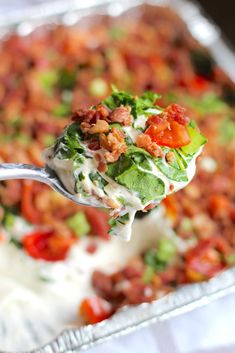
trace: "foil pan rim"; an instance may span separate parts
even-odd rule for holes
[[[105,12],[112,16],[115,12],[119,15],[126,10],[142,4],[161,5],[168,6],[177,12],[185,23],[193,36],[200,42],[209,49],[215,59],[231,79],[235,81],[235,53],[229,44],[223,37],[220,30],[203,12],[201,8],[196,2],[185,0],[89,0],[82,4],[79,0],[57,1],[43,5],[32,6],[22,11],[16,11],[10,16],[0,16],[0,37],[5,35],[14,30],[23,35],[30,33],[35,28],[43,24],[60,23],[67,25],[75,23],[85,15],[89,15],[97,11]],[[225,271],[208,281],[184,286],[169,294],[151,303],[144,303],[134,307],[125,307],[109,319],[95,325],[90,325],[79,328],[69,328],[64,330],[53,340],[41,347],[19,353],[64,353],[69,352],[74,353],[103,342],[114,337],[118,337],[155,322],[162,321],[202,306],[231,293],[235,292],[235,267]]]

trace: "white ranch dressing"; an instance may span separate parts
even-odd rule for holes
[[[116,271],[126,264],[128,259],[155,245],[158,237],[165,236],[175,237],[168,222],[164,217],[163,208],[157,209],[141,220],[135,220],[133,227],[134,235],[129,243],[122,242],[114,237],[108,242],[97,239],[98,249],[96,253],[91,255],[85,250],[90,240],[86,237],[82,238],[71,250],[68,257],[65,261],[51,263],[34,259],[30,257],[22,250],[9,243],[1,244],[0,251],[0,349],[12,351],[27,350],[35,348],[45,343],[53,338],[66,327],[78,325],[77,310],[79,304],[84,297],[94,294],[90,281],[91,275],[96,268],[109,273]],[[18,221],[18,240],[29,231],[28,225],[22,221]]]

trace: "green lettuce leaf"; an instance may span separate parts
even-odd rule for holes
[[[202,146],[207,142],[207,140],[204,136],[197,128],[195,122],[191,122],[187,127],[188,132],[191,139],[191,141],[188,145],[181,147],[181,150],[186,154],[195,154],[199,149]]]

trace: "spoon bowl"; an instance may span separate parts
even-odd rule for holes
[[[47,166],[45,168],[41,168],[28,164],[3,163],[4,164],[0,164],[0,181],[8,180],[13,179],[28,179],[38,181],[48,185],[57,192],[76,203],[84,205],[89,205],[88,203],[80,202],[75,194],[71,194],[63,185],[59,179],[54,171]]]

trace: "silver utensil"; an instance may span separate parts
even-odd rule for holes
[[[77,197],[66,190],[54,171],[47,166],[44,168],[40,168],[32,165],[26,164],[22,164],[4,163],[0,165],[0,181],[12,179],[29,179],[38,181],[46,184],[67,198],[77,203],[87,205],[87,204],[78,201]]]

